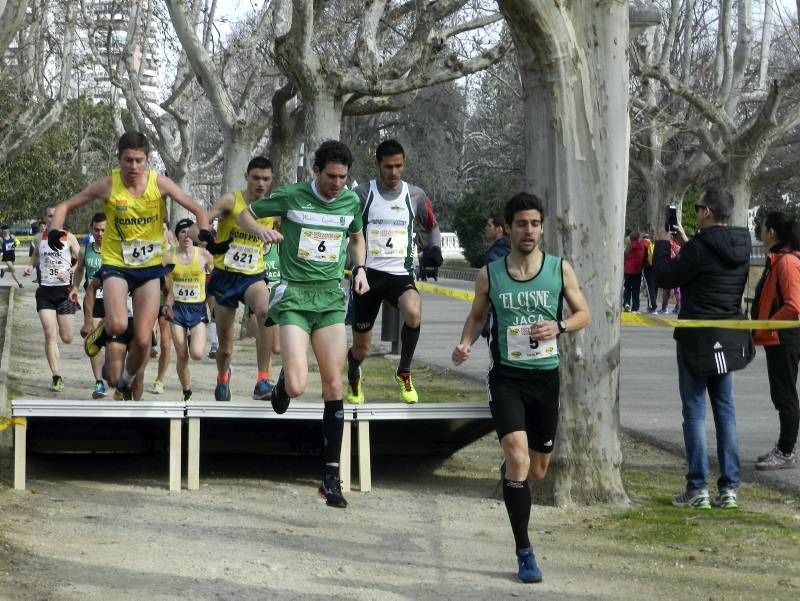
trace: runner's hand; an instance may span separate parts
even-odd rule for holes
[[[227,253],[230,246],[231,240],[229,239],[222,242],[218,242],[214,241],[208,242],[206,246],[206,250],[213,255],[218,255]]]
[[[469,358],[471,350],[471,345],[464,343],[459,343],[454,349],[451,356],[452,360],[455,365],[460,365]]]
[[[168,304],[161,306],[160,311],[160,316],[167,320],[171,322],[174,317],[172,306]]]
[[[540,321],[531,325],[530,330],[530,336],[537,340],[548,340],[557,337],[560,332],[556,321]]]
[[[363,267],[358,269],[353,277],[354,279],[355,292],[360,295],[367,293],[370,289],[365,270]]]
[[[267,244],[275,243],[279,243],[283,241],[283,237],[280,232],[274,229],[260,228],[257,234],[262,241]]]
[[[47,236],[48,244],[51,249],[55,251],[59,251],[64,247],[63,241],[66,241],[67,235],[65,231],[57,229],[49,231]]]
[[[84,322],[83,326],[80,329],[80,334],[82,338],[86,338],[88,335],[93,329],[93,324],[90,322]]]

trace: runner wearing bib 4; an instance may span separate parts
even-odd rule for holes
[[[348,506],[342,495],[339,468],[344,423],[341,373],[346,357],[345,303],[341,284],[346,253],[354,265],[353,274],[356,294],[367,292],[368,286],[364,272],[365,249],[359,198],[345,186],[352,159],[349,149],[339,141],[326,141],[315,152],[313,168],[315,179],[283,188],[254,203],[237,217],[239,225],[269,243],[282,240],[279,251],[281,283],[272,290],[268,319],[279,325],[282,371],[270,395],[273,409],[280,414],[288,409],[291,398],[303,395],[308,379],[307,350],[310,342],[318,364],[325,407],[322,420],[324,469],[319,493],[329,506],[342,508]],[[259,225],[257,220],[268,216],[281,217],[280,235]]]
[[[362,204],[363,230],[367,246],[366,271],[370,289],[367,294],[351,296],[353,344],[347,355],[349,384],[346,400],[351,403],[364,403],[364,396],[360,365],[368,354],[372,337],[372,329],[382,303],[386,301],[401,312],[403,319],[401,334],[401,354],[395,378],[400,388],[401,398],[407,403],[415,403],[419,399],[411,378],[411,365],[420,333],[421,304],[414,280],[414,246],[415,234],[428,248],[440,247],[440,232],[431,208],[430,200],[424,191],[401,180],[406,162],[403,147],[394,140],[384,140],[376,150],[376,165],[380,177],[355,188]]]
[[[237,217],[252,202],[268,194],[272,180],[272,166],[270,161],[262,156],[250,160],[245,176],[246,188],[225,194],[216,201],[210,212],[211,219],[219,218],[217,239],[223,242],[214,250],[214,266],[207,290],[215,301],[214,317],[219,341],[215,356],[218,371],[214,397],[218,401],[228,401],[231,397],[230,387],[231,361],[233,353],[235,312],[241,302],[256,316],[257,324],[256,332],[257,376],[252,398],[260,401],[268,398],[273,385],[270,376],[271,349],[273,342],[273,330],[266,325],[269,293],[265,279],[265,265],[263,257],[263,242],[259,237],[237,225]],[[274,225],[272,217],[266,217],[258,222],[261,227],[272,229]]]
[[[559,335],[584,328],[590,320],[588,307],[574,271],[567,261],[542,252],[539,247],[543,232],[544,211],[542,201],[533,195],[521,193],[514,196],[505,207],[504,215],[512,251],[507,257],[489,263],[478,272],[473,303],[459,342],[453,350],[452,359],[457,366],[469,358],[471,346],[480,335],[488,314],[490,318],[489,339],[492,361],[488,377],[489,404],[504,457],[500,472],[503,495],[515,541],[519,580],[523,582],[540,582],[542,578],[528,535],[532,499],[527,479],[544,479],[554,445],[559,409]],[[563,299],[567,304],[571,313],[567,319],[562,318]]]

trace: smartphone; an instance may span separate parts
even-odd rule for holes
[[[666,209],[666,214],[665,231],[669,232],[673,232],[676,225],[678,225],[677,208],[676,206],[668,206]]]

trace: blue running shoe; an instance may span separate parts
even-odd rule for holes
[[[254,389],[252,397],[255,400],[267,400],[269,397],[274,385],[270,380],[266,379],[262,379],[257,382]]]
[[[92,394],[92,399],[100,399],[106,396],[106,388],[105,384],[103,380],[96,381],[94,390]]]
[[[523,583],[536,583],[541,582],[543,578],[541,571],[538,567],[532,547],[517,550],[517,557],[519,566],[518,577]]]
[[[223,383],[218,382],[215,388],[214,392],[215,400],[219,402],[227,402],[231,400],[230,381],[232,374],[232,370],[230,367],[228,370],[228,382],[223,384]]]

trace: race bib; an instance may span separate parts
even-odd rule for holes
[[[402,228],[370,228],[368,231],[369,246],[368,251],[370,256],[375,257],[405,257],[407,249],[407,230]]]
[[[173,281],[173,293],[175,301],[185,303],[197,303],[201,302],[200,297],[201,293],[200,284],[196,282]]]
[[[134,240],[122,242],[122,248],[123,260],[126,265],[137,266],[143,265],[155,257],[159,257],[162,253],[160,241]]]
[[[71,271],[69,266],[65,264],[63,258],[57,254],[49,254],[41,256],[41,264],[42,280],[46,285],[57,286],[69,284],[71,277]]]
[[[224,265],[230,269],[246,273],[256,273],[258,269],[258,259],[261,249],[255,246],[238,243],[232,243],[229,248],[224,257]]]
[[[335,263],[339,261],[343,233],[339,231],[315,230],[316,229],[302,228],[298,248],[298,257],[305,260],[331,263]]]
[[[545,340],[536,340],[530,334],[532,325],[515,325],[507,327],[506,338],[508,354],[508,359],[512,361],[522,361],[546,358],[558,354],[557,339],[553,338]]]

